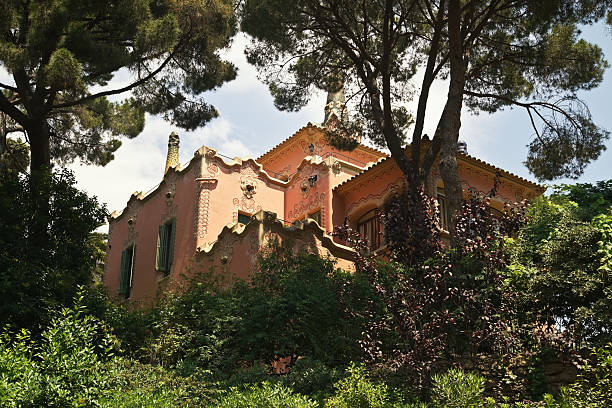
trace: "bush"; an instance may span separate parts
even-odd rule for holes
[[[502,285],[506,277],[501,271],[506,264],[505,237],[516,232],[524,218],[521,210],[509,211],[508,216],[499,219],[492,215],[486,199],[474,197],[461,208],[461,212],[457,214],[456,247],[450,252],[441,246],[436,218],[437,208],[433,200],[420,193],[416,195],[405,192],[390,200],[385,210],[384,222],[388,263],[366,253],[364,243],[354,231],[347,231],[346,227],[337,228],[336,232],[339,237],[352,244],[356,250],[356,274],[365,276],[375,296],[362,316],[366,322],[360,342],[367,360],[388,371],[402,375],[405,381],[425,393],[432,374],[442,365],[460,356],[486,353],[500,355],[516,342],[517,332],[507,330],[515,327],[513,311],[510,306],[517,295]]]
[[[30,333],[25,329],[15,336],[4,333],[0,339],[0,407],[58,407],[95,406],[102,393],[108,389],[110,376],[106,364],[113,355],[113,351],[116,345],[112,337],[106,334],[103,325],[95,318],[83,314],[82,297],[78,297],[74,307],[70,309],[65,308],[52,320],[50,326],[43,332],[39,345],[30,339]]]
[[[50,318],[49,311],[70,306],[79,286],[92,284],[98,251],[96,241],[90,239],[90,232],[106,221],[106,209],[93,198],[75,188],[76,180],[71,172],[64,170],[55,172],[37,185],[41,196],[49,196],[48,214],[41,217],[32,197],[36,194],[31,190],[31,183],[27,175],[20,176],[13,174],[0,175],[0,327],[10,324],[15,328],[26,328],[37,335],[40,327],[46,327]],[[35,233],[42,222],[47,232],[42,237]]]
[[[159,366],[153,366],[122,358],[116,358],[112,363],[109,371],[113,372],[112,387],[100,401],[100,406],[107,408],[131,408],[150,407],[161,408],[214,406],[214,401],[218,392],[208,384],[195,376],[183,377],[174,374]]]
[[[339,293],[347,277],[335,271],[333,260],[306,253],[293,254],[291,242],[285,242],[281,245],[273,241],[270,246],[260,257],[258,270],[252,276],[252,286],[243,290],[240,295],[243,302],[238,344],[241,353],[248,361],[263,361],[269,363],[280,357],[292,357],[293,361],[299,356],[307,356],[331,366],[344,365],[356,356],[358,349],[353,338],[355,328],[347,321],[343,307],[339,300]]]
[[[451,369],[443,374],[433,376],[433,384],[431,392],[432,398],[432,406],[438,408],[479,408],[482,404],[482,396],[484,391],[485,379],[481,376],[458,369]]]
[[[233,388],[222,398],[221,398],[216,406],[218,408],[314,408],[318,405],[307,397],[298,394],[294,394],[290,389],[278,384],[273,385],[265,381],[261,386],[252,385],[243,390],[237,388]]]
[[[585,408],[608,407],[612,406],[612,343],[609,343],[606,347],[593,349],[594,364],[587,364],[582,367],[583,371],[579,377],[578,381],[570,386],[561,389],[560,408]]]
[[[283,382],[297,392],[306,395],[316,395],[318,400],[333,393],[334,385],[343,375],[342,371],[328,367],[322,362],[306,357],[298,360],[293,366],[288,374],[283,378]]]
[[[579,340],[584,340],[595,346],[604,345],[612,339],[612,280],[610,276],[612,268],[612,215],[609,201],[582,185],[581,190],[574,186],[567,186],[567,194],[558,193],[549,199],[540,199],[528,208],[529,222],[521,231],[512,248],[512,263],[507,271],[508,285],[522,296],[516,298],[515,307],[522,322],[540,327],[547,325],[551,327],[560,326],[570,329]],[[569,198],[576,198],[580,202],[574,202]],[[607,191],[608,200],[612,191]],[[588,196],[594,201],[585,201]]]
[[[280,358],[290,357],[290,365],[300,357],[308,357],[318,360],[331,367],[344,365],[359,353],[355,340],[360,328],[348,321],[338,293],[350,277],[335,270],[331,260],[303,253],[293,254],[289,246],[275,243],[260,258],[259,269],[254,275],[250,284],[239,281],[224,287],[217,285],[212,276],[202,275],[195,277],[181,294],[168,293],[155,309],[150,342],[145,348],[149,353],[150,361],[169,367],[180,365],[205,367],[224,379],[248,367],[263,364],[269,366]]]
[[[349,376],[336,384],[336,392],[334,396],[328,399],[325,407],[330,408],[382,408],[387,406],[388,402],[388,389],[386,385],[382,384],[376,384],[370,380],[366,372],[365,367],[352,364],[347,370]]]

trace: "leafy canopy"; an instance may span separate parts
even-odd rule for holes
[[[0,176],[0,325],[10,324],[35,330],[48,319],[49,308],[70,305],[79,285],[91,285],[97,257],[98,245],[89,234],[105,221],[107,211],[97,200],[76,189],[74,176],[68,170],[56,172],[46,177],[40,185],[40,194],[46,194],[50,197],[48,214],[43,221],[46,225],[45,236],[32,239],[35,221],[41,221],[31,198],[33,194],[29,176],[10,173]]]
[[[588,24],[603,18],[610,1],[576,0],[538,1],[514,0],[461,1],[457,16],[459,32],[450,30],[451,1],[415,0],[383,0],[372,2],[357,0],[247,0],[242,10],[242,29],[254,37],[253,45],[246,51],[249,61],[259,68],[263,80],[269,87],[279,109],[296,110],[304,106],[316,89],[332,91],[338,87],[338,75],[345,84],[353,118],[343,122],[349,136],[363,126],[363,133],[377,144],[388,147],[408,179],[420,169],[426,175],[441,146],[440,135],[447,123],[460,121],[462,99],[474,113],[484,112],[491,113],[512,106],[525,109],[535,131],[526,162],[527,167],[539,179],[580,176],[587,164],[598,157],[609,133],[594,124],[587,106],[577,98],[577,91],[591,89],[599,84],[608,65],[599,47],[580,38],[578,24]],[[422,158],[420,147],[430,88],[434,80],[449,78],[452,40],[462,47],[460,58],[464,71],[456,85],[461,98],[447,102],[430,146]],[[413,124],[411,166],[407,164],[402,147],[409,126]],[[417,94],[419,102],[416,113],[407,112],[403,106]],[[455,123],[454,143],[458,135],[459,123]],[[340,145],[342,140],[332,137],[333,142]],[[424,77],[414,77],[418,69]]]
[[[33,149],[33,168],[48,166],[50,157],[60,162],[81,158],[86,162],[104,165],[113,159],[113,153],[120,145],[120,136],[135,137],[143,130],[145,113],[162,114],[175,125],[193,130],[218,115],[213,106],[193,98],[235,77],[235,67],[218,56],[217,51],[227,45],[235,30],[232,0],[114,0],[108,1],[86,0],[1,0],[0,5],[0,67],[9,72],[13,83],[0,83],[0,110],[8,115],[28,136]],[[119,101],[111,96],[129,92],[133,96]],[[39,149],[47,150],[46,157],[38,158]],[[117,83],[126,85],[112,88]]]

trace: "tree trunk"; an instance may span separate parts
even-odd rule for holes
[[[3,157],[7,150],[6,135],[7,137],[6,126],[6,120],[4,114],[0,112],[0,175],[4,174],[6,167],[5,158]]]
[[[31,158],[30,169],[33,176],[37,173],[44,173],[49,172],[51,168],[50,149],[50,137],[48,124],[44,120],[32,126],[27,128],[27,134],[30,142]]]
[[[35,216],[32,222],[29,241],[29,251],[33,259],[39,259],[44,256],[44,252],[47,247],[50,206],[49,202],[50,198],[49,181],[51,167],[50,154],[50,137],[48,124],[43,120],[26,129],[30,143],[31,155],[30,172],[30,190],[31,198],[35,211]]]
[[[460,25],[461,25],[461,7],[460,0],[453,0],[449,1],[448,15],[449,39],[450,53],[449,57],[450,63],[450,82],[447,103],[445,107],[446,119],[442,124],[440,133],[441,141],[439,171],[443,180],[450,220],[449,230],[451,247],[455,247],[456,227],[456,218],[462,202],[462,186],[458,175],[457,156],[457,143],[461,121],[461,114],[465,81],[465,66]]]

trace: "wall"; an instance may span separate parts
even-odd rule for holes
[[[198,228],[197,247],[204,248],[215,242],[225,225],[237,223],[239,211],[246,215],[252,215],[261,210],[272,211],[280,216],[284,216],[284,196],[286,188],[286,183],[273,179],[263,171],[261,166],[252,159],[243,160],[237,159],[227,162],[215,154],[215,150],[204,147],[196,153],[201,158],[200,174],[196,181],[199,185],[200,193],[198,199]]]
[[[223,229],[215,243],[204,249],[198,251],[193,258],[192,269],[193,273],[212,271],[221,282],[227,284],[236,279],[249,280],[255,267],[258,254],[261,249],[265,250],[270,240],[274,239],[280,242],[288,240],[293,244],[294,251],[304,251],[318,254],[322,256],[330,256],[336,259],[336,266],[348,270],[355,270],[352,263],[353,251],[349,248],[335,244],[315,222],[309,222],[301,223],[295,226],[288,226],[278,219],[275,213],[260,211],[254,215],[253,220],[246,225],[238,224]]]
[[[351,152],[340,151],[332,147],[327,143],[322,128],[311,124],[301,129],[288,139],[283,142],[267,153],[260,157],[257,161],[263,165],[264,169],[270,171],[275,177],[279,177],[281,174],[289,176],[295,172],[306,156],[320,156],[324,158],[331,156],[363,168],[369,163],[375,162],[380,158],[385,156],[385,154],[365,146],[361,145]],[[309,148],[310,144],[314,145],[312,153]]]
[[[334,192],[333,204],[334,222],[337,226],[342,217],[349,217],[350,225],[354,227],[360,216],[374,207],[381,207],[386,199],[395,191],[401,189],[404,184],[404,176],[392,159],[387,159],[364,173],[338,186]],[[510,175],[501,175],[497,190],[497,194],[491,202],[491,206],[499,210],[503,210],[504,202],[512,203],[535,197],[542,193],[537,185]],[[492,190],[494,182],[495,172],[469,157],[458,157],[458,173],[464,187],[464,193],[467,198],[467,189],[470,188],[485,194]],[[437,186],[443,186],[437,165],[433,165],[431,172],[432,178],[437,181]]]
[[[191,256],[195,250],[195,201],[197,190],[194,180],[197,173],[195,163],[191,163],[179,172],[173,168],[169,169],[160,185],[152,192],[147,195],[140,193],[133,195],[122,213],[109,221],[109,242],[103,282],[112,297],[117,296],[118,292],[121,256],[122,251],[130,245],[135,244],[133,272],[133,284],[131,298],[145,302],[150,302],[156,296],[159,284],[166,285],[164,281],[180,279],[178,271],[182,271],[191,263]],[[173,217],[176,219],[175,241],[173,262],[169,276],[155,270],[155,266],[159,226]]]

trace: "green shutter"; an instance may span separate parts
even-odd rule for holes
[[[134,265],[136,246],[134,243],[131,247],[131,255],[128,259],[128,272],[126,275],[126,287],[128,288],[126,297],[130,297],[132,287],[133,287]]]
[[[168,251],[168,255],[166,272],[169,273],[173,261],[174,243],[175,242],[176,220],[177,219],[173,218],[170,225],[170,236],[168,240],[168,244],[169,246]]]
[[[120,268],[119,285],[119,295],[124,297],[127,292],[127,288],[125,284],[126,282],[125,276],[126,276],[128,272],[127,261],[127,254],[125,249],[124,251],[122,251]]]
[[[158,234],[158,238],[156,260],[156,270],[161,271],[167,271],[167,253],[168,233],[166,224],[159,225]]]

